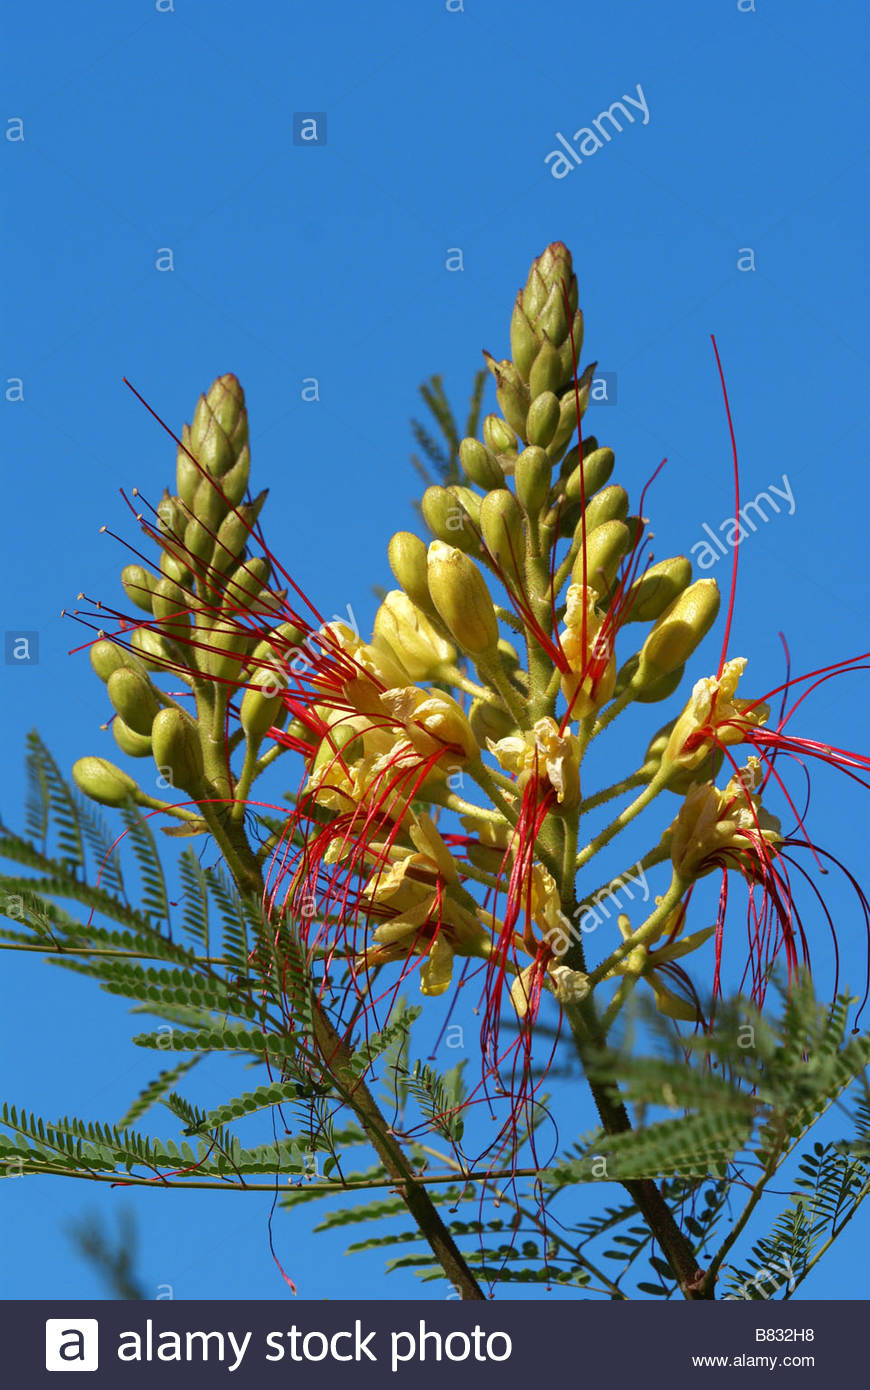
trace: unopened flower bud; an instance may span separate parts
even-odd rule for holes
[[[159,529],[165,535],[179,539],[184,536],[188,518],[187,510],[178,497],[171,496],[166,488],[156,507]]]
[[[227,579],[222,605],[225,611],[242,611],[249,610],[253,600],[257,598],[268,583],[271,571],[271,565],[267,557],[255,556],[243,562],[234,569]]]
[[[198,662],[205,673],[218,680],[233,682],[239,679],[242,667],[248,659],[251,645],[251,635],[245,628],[232,621],[219,622],[209,628],[201,637],[202,646],[198,653]]]
[[[564,386],[566,379],[560,353],[545,336],[530,370],[529,389],[532,401],[544,393],[556,393]]]
[[[214,534],[229,510],[219,487],[211,475],[207,474],[201,480],[195,495],[192,510],[195,516],[206,530]]]
[[[425,542],[411,532],[401,531],[394,534],[388,545],[388,559],[392,572],[400,586],[417,607],[431,616],[436,612],[428,588],[427,549]]]
[[[239,716],[241,725],[248,740],[253,743],[258,743],[276,723],[284,708],[281,694],[269,694],[274,688],[275,672],[265,669],[254,671],[250,687],[246,690],[241,703]]]
[[[183,711],[173,708],[165,708],[160,711],[154,721],[151,732],[154,760],[159,769],[168,776],[172,786],[183,790],[195,797],[203,790],[203,755],[196,723]]]
[[[228,505],[233,508],[240,503],[246,492],[250,474],[250,451],[247,443],[240,452],[237,461],[220,480],[220,487]]]
[[[522,512],[514,494],[507,489],[502,488],[488,493],[482,502],[480,517],[481,530],[487,550],[508,584],[513,588],[522,588],[526,551],[526,542]]]
[[[659,618],[665,610],[691,583],[691,562],[684,556],[674,556],[649,567],[644,574],[638,577],[628,590],[624,617],[623,621],[653,621]]]
[[[503,486],[504,480],[503,471],[493,456],[481,441],[473,437],[467,437],[461,441],[459,448],[460,463],[469,479],[484,490]]]
[[[488,739],[495,742],[506,737],[515,731],[514,719],[503,707],[488,700],[474,699],[469,712],[469,722],[479,744],[485,747]]]
[[[640,703],[656,703],[668,698],[678,687],[682,680],[686,667],[682,665],[663,675],[656,675],[652,668],[640,673],[640,656],[636,653],[627,660],[618,672],[613,696],[618,699],[624,692],[628,685],[632,686],[635,700]]]
[[[560,401],[554,392],[546,391],[539,394],[532,402],[528,411],[525,427],[524,437],[528,440],[529,444],[546,449],[552,442],[559,424],[561,415]]]
[[[136,627],[130,634],[130,643],[136,654],[141,660],[146,670],[154,671],[165,669],[173,664],[173,657],[169,646],[164,638],[149,628],[143,627]]]
[[[188,508],[192,508],[194,497],[202,476],[202,472],[194,460],[190,437],[190,426],[185,423],[182,430],[181,441],[177,453],[177,465],[176,470],[178,495]]]
[[[109,761],[100,757],[87,756],[77,760],[72,769],[72,775],[78,787],[86,796],[102,805],[117,807],[121,806],[130,798],[137,799],[140,794],[140,790],[133,778]]]
[[[585,527],[587,536],[597,527],[611,520],[624,521],[628,513],[629,500],[627,492],[618,485],[609,485],[592,497],[585,510]]]
[[[583,547],[578,553],[572,569],[572,582],[577,584],[587,583],[601,598],[608,593],[616,577],[620,565],[631,544],[630,532],[623,522],[613,520],[605,522],[586,535],[585,552],[585,577]]]
[[[146,674],[128,667],[119,667],[108,677],[107,692],[114,709],[134,732],[147,737],[150,733],[154,719],[161,707],[155,689]]]
[[[573,467],[568,476],[565,485],[566,497],[572,501],[581,501],[581,479],[586,502],[605,485],[613,471],[615,456],[611,448],[600,448],[592,451],[583,459],[582,464],[578,461]],[[566,459],[566,464],[575,452],[573,449]]]
[[[519,455],[515,465],[515,479],[517,498],[529,517],[536,518],[548,503],[551,483],[552,464],[544,448],[530,445]]]
[[[161,632],[165,632],[170,638],[184,639],[189,637],[190,625],[190,614],[186,605],[194,600],[192,595],[169,578],[163,577],[155,584],[152,597],[152,604],[154,616],[160,626]]]
[[[515,434],[501,417],[495,414],[490,414],[483,420],[483,435],[486,446],[497,456],[503,454],[512,455],[516,454],[517,442]]]
[[[121,583],[128,598],[138,607],[148,613],[152,613],[152,602],[151,598],[153,586],[157,582],[155,576],[142,566],[137,564],[132,564],[124,567],[121,572]]]
[[[488,366],[496,381],[496,395],[499,406],[506,420],[517,434],[523,435],[529,404],[529,390],[513,363],[507,359],[497,363],[486,351],[484,356]]]
[[[193,582],[193,575],[184,558],[183,542],[179,542],[178,551],[163,549],[161,553],[160,564],[160,570],[162,575],[171,579],[185,587],[189,587]]]
[[[237,460],[248,439],[248,424],[243,390],[236,377],[230,373],[216,379],[206,395],[200,397],[190,429],[190,449],[200,465],[215,477],[220,478],[229,471]]]
[[[428,580],[431,597],[442,619],[459,646],[471,656],[491,652],[497,645],[499,637],[498,625],[492,601],[485,580],[473,561],[459,550],[436,540],[430,544],[428,551]]]
[[[120,716],[116,715],[111,724],[112,732],[119,749],[128,756],[137,757],[150,756],[152,752],[152,743],[150,737],[137,733],[127,725]]]
[[[530,370],[539,348],[539,340],[524,311],[523,302],[523,290],[517,296],[511,318],[510,332],[511,352],[513,361],[523,380],[527,382]]]
[[[717,582],[709,578],[695,581],[688,589],[684,590],[664,612],[647,638],[641,651],[638,680],[645,684],[651,680],[671,672],[686,662],[711,627],[718,613],[720,598]]]
[[[251,531],[266,499],[268,490],[264,490],[250,503],[243,504],[227,515],[220,525],[214,549],[213,568],[219,573],[225,573],[241,555],[251,538]]]
[[[144,665],[138,657],[116,643],[101,638],[90,649],[90,658],[93,669],[100,679],[106,682],[114,671],[120,668],[129,668],[144,672]]]
[[[479,547],[479,539],[466,510],[459,499],[447,488],[434,484],[425,490],[421,500],[421,509],[425,522],[437,539],[466,551],[475,550]]]

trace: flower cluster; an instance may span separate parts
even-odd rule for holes
[[[688,663],[718,616],[720,595],[714,579],[694,579],[682,554],[654,562],[647,520],[611,478],[615,454],[583,429],[593,369],[578,370],[584,325],[570,253],[556,242],[535,261],[510,318],[511,357],[489,361],[499,408],[458,449],[463,482],[427,488],[420,507],[430,538],[400,530],[387,553],[396,586],[380,602],[369,641],[345,621],[323,619],[266,545],[259,521],[265,495],[250,497],[247,416],[241,387],[232,375],[217,379],[178,440],[177,487],[150,512],[130,500],[146,535],[160,550],[157,571],[136,559],[121,573],[125,593],[144,615],[138,621],[98,604],[91,661],[106,686],[115,743],[127,757],[151,757],[182,800],[151,798],[129,774],[100,756],[78,761],[75,780],[95,801],[118,806],[128,797],[181,819],[189,833],[209,833],[244,875],[247,820],[259,812],[252,784],[288,751],[302,760],[298,790],[254,859],[267,870],[266,898],[278,932],[292,920],[329,990],[342,990],[362,1008],[377,1001],[376,979],[416,970],[426,998],[447,994],[458,978],[481,981],[484,1074],[499,1074],[507,1054],[519,1048],[522,1078],[529,1076],[535,1021],[546,997],[588,1031],[603,1037],[638,982],[668,1017],[703,1026],[709,969],[692,978],[686,964],[714,936],[716,988],[724,946],[728,880],[736,877],[747,891],[751,975],[759,999],[778,951],[794,964],[807,942],[788,874],[794,848],[821,854],[807,839],[788,835],[762,802],[770,786],[781,794],[804,832],[776,759],[817,757],[857,777],[868,759],[787,733],[789,679],[775,727],[769,701],[736,696],[747,661],[723,654],[717,673],[697,679],[683,709],[655,735],[638,770],[601,789],[582,786],[586,750],[630,704],[659,704],[677,692]],[[657,825],[646,862],[669,866],[671,876],[647,920],[632,925],[625,914],[593,965],[573,927],[592,884],[590,862],[665,791],[682,798],[678,813]],[[694,884],[716,870],[724,879],[717,922],[686,931]],[[637,794],[611,822],[585,836],[586,817],[633,789]],[[499,1047],[499,1020],[508,1000],[513,1042]],[[804,678],[813,685],[849,668],[847,664]],[[715,780],[725,759],[731,772],[722,788]]]

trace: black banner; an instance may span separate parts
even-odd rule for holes
[[[702,1385],[709,1376],[717,1381],[755,1371],[785,1375],[843,1377],[861,1363],[866,1303],[730,1301],[659,1306],[653,1303],[435,1303],[155,1302],[52,1303],[25,1301],[0,1306],[5,1380],[8,1385],[46,1385],[68,1370],[93,1375],[93,1384],[117,1387],[205,1386],[264,1387],[272,1385],[423,1388],[448,1385],[478,1390],[569,1376],[572,1383],[605,1376],[624,1385],[634,1374],[671,1387]]]

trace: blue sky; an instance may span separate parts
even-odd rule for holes
[[[709,334],[715,332],[726,371],[747,498],[785,480],[794,499],[743,544],[732,652],[751,656],[755,691],[779,684],[783,630],[799,672],[863,651],[867,644],[866,511],[866,18],[858,2],[824,7],[806,0],[707,0],[613,0],[605,6],[466,0],[462,12],[438,0],[303,7],[227,0],[126,5],[94,0],[85,9],[31,3],[6,15],[4,362],[4,633],[38,633],[39,663],[4,666],[3,818],[16,825],[23,800],[23,731],[36,725],[65,769],[84,752],[108,753],[103,696],[85,657],[67,656],[79,634],[59,613],[81,592],[114,599],[122,552],[98,527],[134,534],[118,490],[138,486],[155,500],[173,475],[173,447],[120,381],[126,375],[176,430],[217,373],[235,371],[248,392],[255,483],[269,487],[270,544],[323,611],[373,616],[372,584],[389,583],[385,546],[392,531],[412,524],[409,415],[418,412],[417,384],[436,370],[461,405],[483,348],[506,356],[510,305],[534,255],[557,237],[573,248],[586,320],[585,356],[617,376],[617,403],[590,410],[589,427],[617,452],[617,478],[635,495],[664,456],[669,462],[648,500],[659,556],[686,549],[733,513],[727,430]],[[16,1101],[48,1113],[118,1115],[154,1067],[130,1048],[126,1006],[32,959],[7,955],[3,1038]],[[258,1199],[144,1195],[130,1201],[142,1219],[142,1271],[149,1287],[172,1283],[176,1297],[281,1297]],[[44,1180],[3,1186],[6,1297],[98,1297],[102,1286],[71,1252],[61,1227],[87,1207],[109,1213],[118,1194]],[[284,1265],[307,1270],[303,1297],[358,1296],[367,1265],[342,1259],[342,1240],[310,1241],[305,1210],[287,1220],[278,1242]],[[859,870],[867,858],[859,788],[821,777],[811,807],[819,839]],[[822,689],[800,731],[859,749],[866,729],[866,675]],[[554,178],[545,156],[639,84],[647,110],[563,178]],[[845,1235],[840,1259],[804,1290],[825,1298],[866,1291],[865,1235]],[[850,900],[841,903],[845,979],[863,984],[863,939]],[[294,112],[327,114],[325,146],[293,144]],[[384,1296],[415,1296],[415,1281],[397,1275]],[[303,382],[315,376],[319,401],[302,400]],[[827,979],[824,935],[818,930],[820,975]],[[727,558],[710,571],[725,585]]]

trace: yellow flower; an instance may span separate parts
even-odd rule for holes
[[[436,677],[441,666],[455,662],[456,652],[452,644],[440,636],[433,624],[402,590],[392,590],[386,596],[375,615],[373,646],[396,656],[414,682]]]
[[[572,719],[582,719],[599,708],[612,697],[616,679],[615,655],[609,633],[604,630],[605,617],[596,606],[597,593],[593,587],[574,583],[568,587],[564,629],[558,640],[571,669],[561,680],[561,691],[569,703]]]
[[[496,741],[487,739],[487,746],[504,770],[518,775],[518,788],[524,788],[533,776],[548,781],[556,793],[558,803],[568,810],[580,801],[579,763],[581,758],[579,740],[570,733],[560,734],[557,722],[548,715],[535,722],[531,731],[524,734],[511,735]]]
[[[662,759],[662,765],[690,769],[698,767],[707,755],[713,742],[721,745],[736,744],[744,741],[747,730],[764,724],[769,716],[769,705],[736,698],[737,685],[746,665],[746,658],[737,658],[725,662],[721,677],[704,677],[696,683],[686,707],[675,723]],[[693,746],[685,747],[690,739]]]
[[[372,933],[373,944],[357,958],[357,966],[369,967],[417,955],[427,957],[421,969],[421,992],[425,995],[444,994],[451,981],[454,955],[489,956],[493,940],[475,915],[450,892],[459,882],[458,870],[451,853],[428,814],[422,812],[408,824],[409,833],[415,848],[400,850],[400,856],[386,867],[379,867],[366,886],[361,903],[362,912],[381,919]]]
[[[745,768],[740,770],[722,790],[709,783],[698,784],[691,788],[670,830],[670,852],[676,873],[685,881],[702,876],[720,864],[748,870],[782,841],[780,822],[760,806],[760,797],[751,790],[759,784],[761,764],[758,758],[750,757]]]

